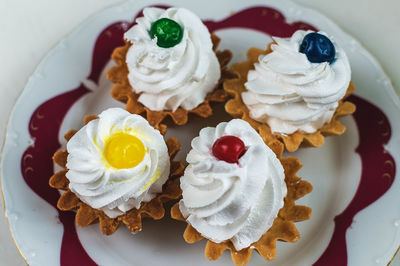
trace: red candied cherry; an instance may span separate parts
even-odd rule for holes
[[[227,135],[217,139],[213,145],[212,149],[212,153],[217,159],[225,161],[229,163],[238,163],[239,158],[246,152],[246,148],[244,142],[239,138],[235,136],[233,136]]]

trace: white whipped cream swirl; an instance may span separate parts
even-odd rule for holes
[[[67,150],[69,154],[67,160],[68,171],[66,175],[70,182],[69,187],[81,200],[93,208],[103,210],[109,217],[114,218],[133,208],[139,208],[142,201],[147,202],[154,198],[156,194],[162,191],[162,186],[168,178],[170,169],[170,164],[167,146],[161,134],[148,124],[146,120],[140,116],[131,114],[121,108],[111,108],[102,112],[97,119],[91,121],[77,132],[67,143]],[[107,162],[104,153],[105,146],[107,139],[115,133],[127,133],[136,137],[142,141],[146,151],[143,159],[137,166],[127,169],[116,169]]]
[[[137,24],[124,34],[124,38],[133,44],[127,53],[126,62],[129,70],[128,79],[135,92],[140,94],[139,101],[148,108],[155,111],[168,110],[174,111],[179,107],[188,110],[192,110],[205,100],[206,95],[214,89],[221,77],[219,62],[213,50],[209,31],[199,18],[189,10],[182,8],[171,8],[167,9],[153,8],[145,8],[143,12],[144,16],[137,19]],[[183,37],[180,43],[170,48],[162,48],[157,45],[157,36],[152,40],[149,33],[152,23],[161,18],[168,18],[174,20],[183,28]]]
[[[305,54],[299,52],[299,48],[305,35],[311,32],[299,30],[295,32],[291,38],[273,38],[276,43],[271,46],[272,52],[259,58],[259,62],[254,65],[255,69],[249,71],[245,85],[248,91],[241,94],[243,101],[247,106],[250,112],[250,117],[258,121],[268,124],[274,133],[289,134],[299,130],[308,133],[313,133],[330,121],[338,105],[338,101],[345,95],[351,78],[351,71],[348,59],[343,49],[330,38],[336,50],[335,60],[331,65],[327,62],[319,63],[311,63]],[[324,32],[318,33],[326,35]]]
[[[199,137],[194,138],[192,142],[192,148],[187,157],[188,165],[181,180],[181,188],[183,192],[179,207],[184,217],[200,234],[216,243],[231,240],[237,251],[247,247],[259,239],[271,226],[279,211],[283,205],[287,190],[284,180],[284,170],[278,158],[264,143],[262,139],[254,129],[246,121],[235,119],[228,122],[221,122],[216,128],[208,127],[201,130]],[[215,141],[226,134],[238,137],[243,141],[247,149],[244,155],[239,159],[238,164],[226,162],[215,158],[212,154],[212,147]]]

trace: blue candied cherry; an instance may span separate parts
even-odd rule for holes
[[[238,163],[238,162],[240,158],[246,151],[246,147],[243,141],[239,138],[235,136],[227,135],[222,137],[221,137],[214,142],[212,149],[212,153],[218,160],[222,160],[229,163]]]
[[[314,63],[318,63],[327,62],[331,63],[334,61],[336,52],[333,44],[329,38],[324,35],[317,33],[312,32],[306,35],[303,40],[300,46],[299,51],[300,53],[304,53],[307,57],[310,62]]]
[[[174,46],[180,43],[183,37],[183,29],[178,23],[173,20],[166,18],[161,18],[151,24],[151,27],[149,33],[151,38],[154,39],[157,35],[157,46],[164,48],[169,48]]]

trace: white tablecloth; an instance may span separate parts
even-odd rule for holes
[[[0,140],[3,140],[9,114],[14,104],[24,87],[29,77],[45,54],[59,41],[90,15],[110,5],[121,2],[121,0],[20,0],[16,1],[8,0],[0,0]],[[377,58],[393,81],[395,87],[400,93],[400,51],[400,36],[398,28],[400,27],[400,1],[396,0],[337,0],[333,1],[309,0],[293,0],[296,2],[315,9],[329,17],[359,41]],[[0,265],[26,265],[13,243],[4,216],[0,214]],[[400,256],[397,256],[391,265],[400,265]],[[0,148],[4,141],[0,141]]]

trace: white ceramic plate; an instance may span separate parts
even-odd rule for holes
[[[312,220],[296,223],[302,237],[296,244],[277,242],[278,257],[269,265],[387,265],[400,244],[400,212],[396,203],[400,202],[400,177],[395,171],[400,161],[400,105],[389,79],[374,58],[355,40],[346,34],[331,21],[317,12],[284,0],[276,1],[257,0],[245,1],[222,0],[217,2],[208,0],[192,2],[181,0],[173,0],[166,5],[187,7],[199,15],[222,39],[221,48],[230,49],[234,54],[234,62],[243,60],[247,49],[252,46],[264,48],[271,41],[270,34],[284,36],[299,28],[314,27],[333,35],[349,56],[353,72],[352,79],[359,90],[350,100],[358,104],[356,115],[343,119],[348,129],[344,136],[327,138],[323,148],[303,149],[295,153],[304,165],[298,174],[313,184],[315,190],[298,202],[313,208]],[[71,128],[80,129],[83,115],[97,113],[111,106],[122,106],[108,95],[111,85],[105,78],[105,71],[113,64],[107,60],[113,48],[121,44],[121,34],[143,7],[161,2],[137,0],[106,9],[86,21],[57,45],[38,66],[14,108],[9,121],[2,159],[2,186],[11,232],[22,254],[30,265],[89,265],[93,263],[106,265],[217,265],[203,258],[205,241],[188,246],[181,237],[186,224],[166,218],[160,221],[145,220],[142,232],[132,236],[123,226],[112,236],[102,236],[97,224],[84,228],[75,228],[72,213],[63,213],[54,208],[58,194],[46,184],[53,171],[51,155],[65,143],[61,136]],[[167,135],[178,136],[183,147],[177,158],[184,159],[191,140],[202,127],[231,119],[223,111],[223,106],[219,105],[210,119],[195,119],[188,125],[170,129]],[[264,265],[265,261],[257,254],[253,254],[250,265]],[[227,253],[216,263],[220,265],[232,265]]]

